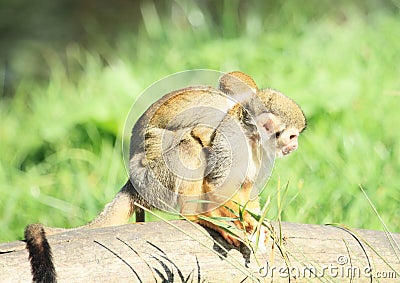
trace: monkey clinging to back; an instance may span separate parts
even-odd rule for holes
[[[242,221],[238,219],[239,211],[244,205],[248,210],[258,213],[260,208],[257,196],[252,195],[253,187],[260,183],[265,183],[269,173],[264,174],[265,168],[273,165],[273,158],[287,155],[298,148],[298,136],[306,128],[306,119],[300,107],[293,101],[281,93],[271,89],[259,89],[251,77],[241,72],[235,71],[220,77],[218,88],[203,86],[187,87],[167,94],[150,106],[133,127],[130,146],[129,179],[113,199],[93,221],[77,229],[111,226],[125,224],[140,206],[178,212],[190,219],[219,232],[228,243],[238,246],[241,239],[205,219],[216,217],[227,217],[238,220],[231,223],[249,234],[253,233],[257,226],[257,222],[247,211],[243,212]],[[26,227],[25,236],[32,268],[33,280],[37,282],[54,281],[56,275],[46,235],[58,233],[68,229],[46,227],[39,224],[31,224]]]

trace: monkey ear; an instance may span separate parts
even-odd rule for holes
[[[271,113],[264,113],[259,116],[259,122],[267,132],[269,134],[274,134],[280,131],[280,125],[282,124],[277,116]]]
[[[274,132],[274,123],[273,119],[268,119],[263,123],[263,127],[267,130],[266,131],[271,134]]]

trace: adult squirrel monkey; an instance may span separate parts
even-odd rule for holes
[[[257,221],[246,211],[242,212],[242,217],[239,221],[239,211],[245,206],[249,211],[259,212],[258,195],[253,193],[255,185],[264,185],[267,179],[275,157],[287,155],[298,148],[298,136],[306,128],[306,119],[301,109],[294,101],[277,91],[270,89],[259,89],[251,77],[238,71],[220,76],[218,88],[206,86],[193,86],[170,92],[150,106],[133,127],[130,146],[129,179],[113,199],[94,220],[86,225],[74,229],[101,227],[119,225],[127,223],[134,212],[142,206],[151,209],[160,209],[183,214],[190,219],[219,232],[227,242],[236,246],[240,245],[240,237],[235,236],[213,223],[207,220],[214,217],[226,217],[238,220],[231,222],[246,233],[252,234],[257,226]],[[33,282],[48,282],[55,281],[56,275],[49,245],[45,236],[69,230],[67,229],[46,227],[40,224],[31,224],[26,227],[25,234],[32,268]]]

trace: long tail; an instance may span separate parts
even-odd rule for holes
[[[56,273],[53,261],[52,255],[51,248],[46,238],[46,234],[44,229],[41,224],[31,224],[26,227],[25,232],[26,246],[29,252],[29,258],[31,265],[31,270],[33,277],[33,282],[43,283],[47,282],[49,283],[56,282]]]
[[[145,205],[131,183],[129,179],[111,202],[106,205],[105,207],[92,222],[80,227],[70,229],[46,227],[40,224],[30,224],[25,229],[25,233],[26,247],[29,253],[29,257],[31,265],[31,272],[33,276],[33,282],[50,282],[48,283],[56,282],[56,272],[53,261],[51,247],[48,242],[46,236],[72,230],[112,226],[121,225],[127,223],[135,210],[134,202],[137,201]]]

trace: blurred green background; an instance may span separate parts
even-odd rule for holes
[[[195,68],[225,71],[241,70],[253,76],[260,86],[278,89],[294,99],[302,106],[308,118],[308,129],[300,138],[300,149],[289,157],[278,160],[265,194],[271,196],[271,210],[268,217],[276,220],[278,202],[283,204],[283,221],[320,224],[338,223],[357,228],[382,229],[382,224],[358,187],[363,187],[389,229],[400,233],[400,110],[400,0],[334,1],[182,1],[90,1],[2,0],[0,4],[0,209],[1,242],[21,239],[26,224],[36,222],[52,226],[71,227],[81,225],[91,220],[106,202],[110,201],[127,179],[121,148],[124,123],[132,104],[147,86],[169,74]],[[285,187],[288,182],[287,194],[276,195],[277,187]]]

